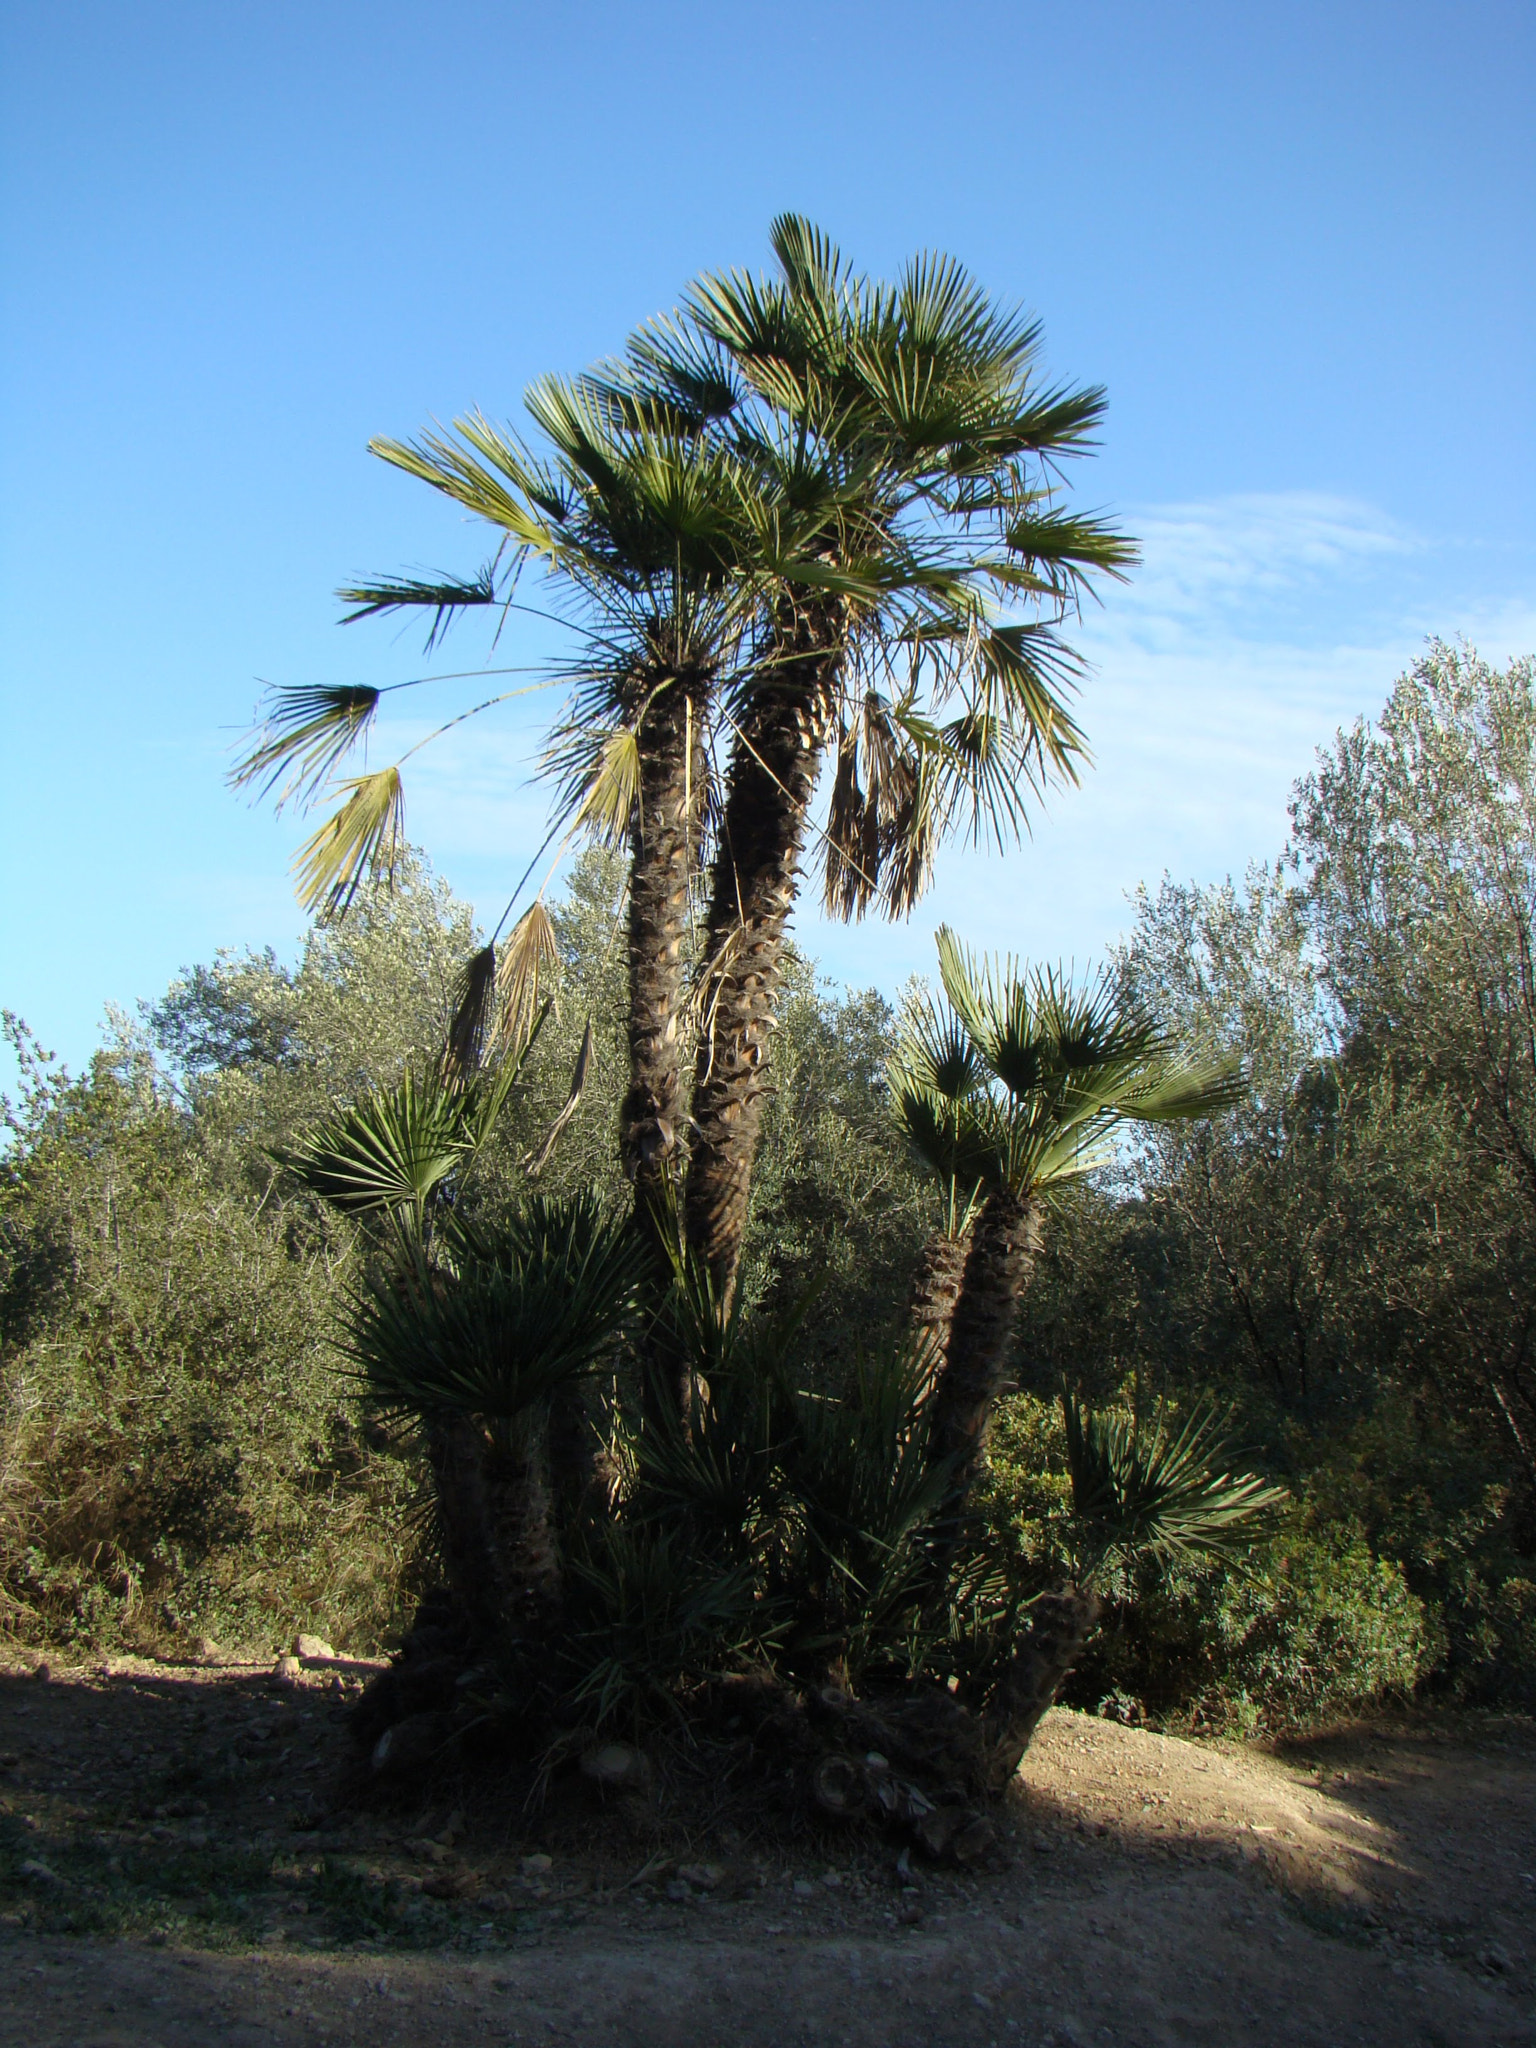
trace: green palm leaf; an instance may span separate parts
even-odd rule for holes
[[[420,1261],[367,1283],[354,1298],[345,1348],[375,1400],[386,1408],[427,1415],[447,1411],[506,1421],[606,1360],[634,1313],[646,1263],[644,1250],[623,1220],[606,1217],[591,1193],[559,1201],[534,1197],[494,1250],[470,1237],[455,1272],[434,1271]]]
[[[280,781],[275,807],[279,813],[290,800],[310,801],[369,727],[376,713],[381,692],[364,686],[285,686],[269,691],[265,715],[252,736],[251,748],[230,771],[229,782],[239,790],[260,783],[259,796],[268,796]]]
[[[1251,1473],[1234,1470],[1214,1412],[1198,1412],[1175,1429],[1160,1411],[1145,1428],[1125,1414],[1092,1412],[1070,1394],[1062,1396],[1067,1448],[1082,1554],[1077,1564],[1085,1581],[1111,1562],[1127,1563],[1142,1555],[1173,1560],[1236,1555],[1250,1547],[1288,1497],[1284,1490]]]

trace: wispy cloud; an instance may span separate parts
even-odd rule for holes
[[[1387,561],[1400,561],[1422,552],[1427,544],[1365,504],[1321,494],[1294,493],[1236,496],[1216,502],[1152,506],[1128,515],[1128,524],[1141,535],[1145,559],[1127,600],[1114,606],[1117,615],[1145,626],[1160,620],[1202,621],[1247,615],[1257,598],[1267,608],[1294,603],[1307,592]]]
[[[895,987],[908,972],[932,970],[932,928],[947,918],[980,945],[1045,958],[1097,957],[1127,925],[1129,892],[1163,873],[1209,881],[1281,852],[1292,786],[1337,728],[1374,713],[1429,634],[1465,635],[1493,660],[1536,649],[1536,577],[1532,563],[1412,533],[1366,504],[1321,494],[1292,492],[1131,509],[1125,523],[1143,537],[1144,561],[1134,580],[1085,617],[1078,639],[1093,665],[1079,708],[1094,754],[1079,788],[1053,794],[1025,847],[1003,860],[956,848],[943,859],[938,884],[909,926],[846,929],[809,912],[800,920],[804,941],[836,979]]]
[[[1467,633],[1491,659],[1536,649],[1536,578],[1531,564],[1412,533],[1367,504],[1318,493],[1288,493],[1131,508],[1125,523],[1143,537],[1144,561],[1134,580],[1085,617],[1078,638],[1093,667],[1079,707],[1095,756],[1079,788],[1053,794],[1024,849],[1004,859],[957,848],[943,856],[938,885],[907,926],[840,927],[814,911],[815,878],[809,878],[799,924],[802,940],[833,978],[894,988],[909,972],[931,970],[933,927],[947,917],[977,943],[1048,958],[1097,956],[1126,926],[1128,892],[1164,873],[1211,880],[1282,848],[1290,789],[1337,727],[1374,712],[1429,633]],[[492,924],[547,828],[549,787],[533,779],[539,740],[555,700],[541,696],[487,715],[447,735],[409,765],[408,829]],[[390,738],[406,746],[427,729],[403,721]]]

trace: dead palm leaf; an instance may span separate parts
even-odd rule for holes
[[[567,1098],[551,1125],[539,1149],[524,1162],[529,1178],[536,1179],[547,1163],[562,1133],[577,1110],[584,1090],[593,1050],[593,1029],[590,1017],[586,1025]]]
[[[343,915],[365,878],[385,873],[391,881],[403,843],[403,790],[398,767],[391,767],[341,783],[341,789],[350,793],[340,809],[303,843],[293,860],[298,900],[307,912]]]
[[[537,1013],[542,982],[558,963],[559,954],[554,925],[541,898],[519,919],[502,950],[495,977],[496,998],[493,1042],[497,1048],[516,1047],[527,1037]]]

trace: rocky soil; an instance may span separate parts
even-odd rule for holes
[[[1274,1752],[1181,1742],[1058,1710],[1042,1726],[1009,1805],[1006,1865],[983,1873],[933,1872],[878,1841],[756,1835],[727,1816],[691,1831],[660,1797],[604,1800],[590,1785],[558,1789],[536,1819],[483,1782],[450,1778],[417,1792],[360,1796],[342,1715],[371,1667],[311,1656],[283,1672],[214,1658],[181,1667],[118,1659],[36,1675],[36,1660],[0,1665],[0,2041],[35,2048],[147,2048],[147,2044],[565,2044],[565,2048],[840,2048],[1005,2044],[1046,2047],[1389,2043],[1391,2048],[1536,2047],[1536,1729],[1515,1721],[1414,1722],[1339,1732]]]

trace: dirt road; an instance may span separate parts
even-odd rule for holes
[[[198,2043],[599,2048],[938,2048],[976,2044],[1372,2048],[1536,2048],[1536,1731],[1520,1723],[1358,1730],[1273,1755],[1176,1741],[1059,1711],[1031,1750],[1012,1811],[1011,1867],[982,1877],[902,1872],[884,1848],[801,1862],[749,1842],[624,1844],[605,1862],[586,1834],[513,1836],[503,1815],[432,1810],[337,1817],[322,1795],[339,1735],[334,1671],[277,1694],[262,1670],[117,1667],[34,1678],[0,1674],[0,2042],[31,2048],[129,2048]]]

